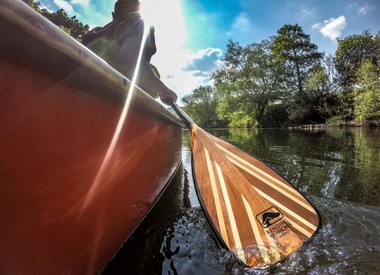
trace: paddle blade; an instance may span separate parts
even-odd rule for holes
[[[197,193],[211,225],[221,244],[233,252],[239,260],[250,267],[267,264],[272,264],[282,260],[292,253],[298,250],[318,229],[320,222],[318,213],[312,205],[291,185],[275,172],[258,160],[227,143],[209,134],[193,124],[192,131],[193,169],[196,182]]]

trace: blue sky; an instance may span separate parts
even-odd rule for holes
[[[337,44],[336,40],[369,28],[374,34],[380,31],[380,0],[267,0],[263,1],[255,0],[140,0],[144,18],[155,26],[158,52],[151,61],[159,68],[163,81],[181,97],[187,94],[200,85],[210,84],[210,75],[221,63],[227,42],[230,38],[244,45],[260,41],[276,34],[277,30],[286,23],[291,24],[298,23],[311,38],[312,42],[318,45],[320,51],[334,54]],[[111,20],[111,14],[115,0],[39,0],[41,4],[51,10],[55,10],[62,7],[71,15],[76,15],[83,22],[88,24],[92,27],[104,25]]]

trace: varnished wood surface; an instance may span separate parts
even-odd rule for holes
[[[181,124],[157,102],[136,87],[133,102],[120,132],[120,136],[100,175],[99,171],[103,165],[122,111],[130,82],[107,64],[20,1],[16,0],[0,0],[0,219],[0,274],[97,274],[135,229],[155,203],[180,163],[181,153]]]
[[[320,222],[319,216],[313,206],[292,186],[274,171],[258,160],[227,143],[209,134],[195,125],[192,125],[192,145],[198,193],[212,225],[216,231],[223,245],[235,253],[238,259],[250,267],[274,263],[282,260],[294,252],[317,231]]]

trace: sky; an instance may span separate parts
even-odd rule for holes
[[[374,34],[380,32],[380,0],[208,0],[141,0],[141,12],[144,20],[155,27],[156,42],[158,51],[153,57],[151,62],[157,67],[161,75],[161,79],[166,85],[177,93],[180,98],[189,93],[201,85],[211,84],[210,76],[222,63],[223,56],[229,39],[239,42],[243,46],[263,40],[276,34],[277,30],[285,24],[293,24],[298,23],[311,38],[312,42],[317,45],[320,51],[333,54],[337,46],[337,40],[352,34],[359,34],[368,29]],[[42,6],[52,11],[63,7],[70,16],[76,15],[79,20],[91,27],[102,26],[111,21],[113,8],[115,0],[39,0]]]

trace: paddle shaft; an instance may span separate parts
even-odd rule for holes
[[[183,121],[188,128],[191,129],[193,124],[195,124],[193,120],[174,102],[170,102],[170,105],[175,111],[178,115]]]

